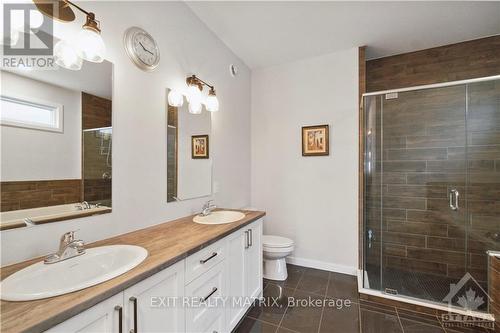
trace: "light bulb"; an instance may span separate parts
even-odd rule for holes
[[[84,27],[79,33],[77,37],[78,46],[84,60],[92,62],[100,63],[104,60],[105,52],[105,47],[104,42],[101,37],[99,33],[91,29]]]
[[[189,85],[186,96],[189,103],[201,104],[202,99],[202,95],[201,91],[197,85]]]
[[[189,102],[189,113],[194,114],[201,114],[202,109],[202,105],[201,102]]]
[[[219,102],[215,94],[209,94],[205,102],[205,104],[207,111],[214,112],[218,111],[219,109]]]
[[[67,42],[61,40],[56,43],[54,47],[54,52],[55,60],[56,64],[64,68],[71,70],[80,70],[83,62],[82,59],[75,48]]]
[[[182,94],[179,92],[175,90],[170,90],[170,91],[168,94],[168,103],[170,106],[177,107],[181,107],[183,104],[184,99]]]

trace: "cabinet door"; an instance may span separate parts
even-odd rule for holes
[[[228,253],[227,258],[228,264],[227,277],[227,293],[228,297],[227,312],[227,325],[228,331],[231,331],[239,321],[246,309],[244,302],[244,298],[246,295],[245,278],[246,280],[246,269],[245,265],[246,257],[246,227],[228,236]]]
[[[224,299],[225,301],[227,279],[225,261],[218,264],[186,286],[185,291],[186,297],[193,303],[186,310],[186,331],[196,333],[213,333],[212,326],[220,324],[213,323],[217,320],[224,320],[225,316]],[[217,330],[222,333],[224,331],[224,325]]]
[[[119,333],[120,326],[119,317],[119,313],[120,309],[123,305],[123,293],[119,293],[73,317],[57,325],[46,331],[52,333],[74,333],[72,332],[91,333],[99,332],[106,333]]]
[[[246,250],[246,256],[245,260],[246,270],[246,295],[252,298],[257,298],[261,296],[263,282],[262,277],[263,262],[262,259],[262,220],[258,220],[250,225],[249,232],[250,230],[249,246]]]
[[[174,332],[176,333],[185,331],[185,314],[182,304],[182,298],[184,294],[184,267],[185,261],[183,260],[148,278],[125,290],[124,293],[124,308],[126,332],[137,332],[142,333],[149,332]]]

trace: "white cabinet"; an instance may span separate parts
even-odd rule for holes
[[[123,301],[123,293],[119,293],[75,316],[57,325],[46,331],[52,333],[66,333],[70,332],[93,333],[99,332],[106,333],[116,333],[120,332],[120,311],[122,311]]]
[[[260,219],[259,221],[252,223],[248,229],[249,241],[248,247],[245,254],[246,276],[246,295],[252,298],[256,298],[261,297],[263,280],[262,277],[263,264],[262,257],[263,253],[262,248],[262,223]]]
[[[101,332],[106,333],[136,333],[170,332],[177,333],[185,332],[214,333],[231,332],[251,305],[253,300],[262,295],[262,220],[257,220],[181,261],[130,287],[124,291],[46,331],[53,333],[68,333],[72,332],[93,333]],[[190,300],[200,299],[206,301],[194,306],[186,306],[185,299]]]
[[[185,283],[184,274],[184,267],[185,261],[181,261],[140,282],[125,290],[124,295],[125,332],[152,332],[172,332],[176,333],[185,331],[184,312],[181,299],[184,295],[184,287]]]
[[[191,302],[190,306],[186,309],[186,332],[213,333],[213,325],[220,327],[216,331],[221,333],[225,331],[225,309],[223,301],[226,294],[226,277],[225,262],[221,262],[186,286],[185,291],[187,299]]]
[[[247,235],[247,230],[240,229],[228,237],[228,272],[227,276],[228,286],[228,296],[229,296],[227,308],[228,326],[228,331],[232,330],[242,317],[246,311],[246,307],[243,300],[247,293],[245,280],[246,278],[246,257]]]
[[[229,299],[227,309],[227,313],[228,331],[231,331],[240,320],[251,304],[253,299],[260,297],[262,292],[262,221],[259,220],[247,226],[228,236],[228,291]]]

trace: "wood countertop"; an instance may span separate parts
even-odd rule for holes
[[[214,225],[205,225],[192,222],[193,215],[100,241],[87,245],[87,248],[108,245],[123,244],[143,246],[148,252],[148,257],[139,265],[126,273],[100,284],[75,292],[50,298],[32,301],[17,302],[1,301],[0,306],[1,323],[0,328],[1,333],[26,331],[33,332],[38,332],[46,330],[70,318],[137,283],[196,252],[252,222],[264,216],[266,212],[256,211],[241,211],[246,214],[245,218],[233,223]],[[41,260],[41,257],[1,268],[1,280],[15,272]]]

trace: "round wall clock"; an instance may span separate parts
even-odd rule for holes
[[[160,58],[160,52],[157,44],[153,37],[144,30],[138,27],[132,27],[127,29],[124,36],[124,41],[126,52],[135,65],[141,69],[146,71],[150,71],[154,69],[158,66]]]

